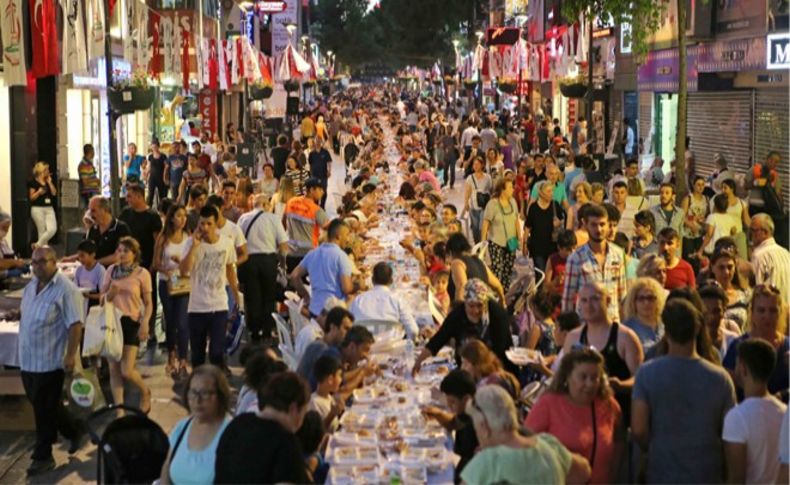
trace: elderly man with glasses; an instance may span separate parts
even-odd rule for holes
[[[33,407],[36,426],[36,442],[32,456],[32,463],[28,469],[28,475],[33,475],[53,469],[55,464],[52,454],[52,444],[56,441],[58,432],[71,441],[69,453],[75,453],[79,448],[83,433],[63,408],[61,398],[66,372],[70,373],[75,367],[82,328],[83,298],[78,288],[68,278],[58,271],[55,251],[46,245],[35,249],[32,258],[32,269],[34,277],[24,290],[21,305],[21,315],[19,341],[19,355],[22,379],[26,394]]]

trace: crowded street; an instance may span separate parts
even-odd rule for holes
[[[790,451],[789,223],[790,62],[787,6],[741,0],[711,4],[615,0],[363,0],[202,1],[76,0],[61,8],[51,1],[24,10],[12,0],[4,0],[0,28],[4,53],[0,75],[0,185],[0,483],[350,484],[789,483]]]

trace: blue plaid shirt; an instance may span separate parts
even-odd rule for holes
[[[18,349],[22,371],[42,373],[62,369],[68,338],[69,327],[83,320],[83,297],[74,283],[58,271],[52,279],[40,292],[36,292],[38,281],[35,277],[24,289],[21,305],[21,316]]]

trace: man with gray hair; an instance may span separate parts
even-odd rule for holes
[[[751,262],[754,270],[756,282],[775,286],[786,301],[790,285],[790,252],[775,242],[774,235],[775,227],[773,219],[765,213],[758,213],[751,218],[750,231],[753,249]]]
[[[32,456],[32,462],[27,471],[28,475],[33,475],[54,469],[55,463],[52,453],[52,444],[56,441],[58,432],[71,441],[69,453],[75,453],[79,448],[82,433],[63,407],[61,399],[66,372],[70,373],[75,367],[82,331],[83,299],[79,290],[72,281],[58,271],[55,251],[46,245],[35,249],[32,257],[33,279],[24,289],[20,308],[21,314],[18,348],[22,380],[25,392],[33,407],[36,427],[36,441]]]

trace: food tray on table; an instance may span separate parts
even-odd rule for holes
[[[402,465],[411,466],[425,466],[432,471],[439,470],[451,464],[451,459],[447,450],[443,447],[436,446],[427,448],[417,447],[408,447],[401,451],[399,461]]]
[[[506,356],[514,365],[523,366],[532,363],[538,363],[542,362],[542,354],[537,350],[520,347],[515,347],[510,349],[506,350]]]
[[[338,446],[377,446],[378,440],[375,431],[361,428],[356,430],[343,430],[335,432],[332,437]]]
[[[376,465],[351,466],[347,465],[336,465],[329,468],[328,483],[332,485],[346,485],[369,484],[377,484],[381,482],[382,477],[380,473],[380,468]]]
[[[358,429],[375,429],[380,421],[380,416],[373,413],[362,413],[356,412],[353,408],[343,414],[340,420],[340,424],[346,428],[357,430]]]
[[[333,465],[354,465],[358,466],[369,465],[378,465],[380,458],[378,447],[372,446],[359,446],[355,447],[334,447],[331,454],[328,453],[327,460]]]
[[[391,397],[391,392],[389,388],[380,386],[370,386],[357,389],[353,391],[354,402],[363,404],[381,402],[387,400]]]

